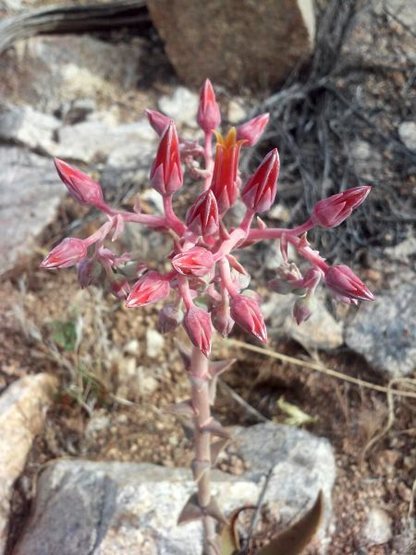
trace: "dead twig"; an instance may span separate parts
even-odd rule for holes
[[[318,363],[300,359],[267,349],[253,345],[237,340],[229,338],[225,340],[228,345],[245,349],[262,355],[267,357],[272,358],[309,369],[317,371],[334,378],[354,384],[360,387],[369,389],[394,396],[416,399],[416,391],[408,391],[400,389],[392,389],[393,383],[405,383],[413,388],[416,388],[416,380],[408,379],[400,379],[392,380],[392,384],[387,387],[354,377],[338,371],[325,367]]]
[[[18,40],[40,34],[48,33],[81,32],[103,29],[111,29],[129,26],[136,26],[140,23],[149,23],[149,18],[145,0],[118,0],[112,2],[97,4],[51,6],[34,10],[26,10],[18,15],[4,18],[0,23],[0,54]]]

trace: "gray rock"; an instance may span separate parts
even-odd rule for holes
[[[385,372],[391,377],[398,377],[408,375],[416,369],[416,288],[414,284],[401,284],[393,290],[382,293],[376,295],[376,299],[373,303],[363,304],[352,321],[347,326],[345,337],[348,346],[365,357],[372,366]]]
[[[372,0],[372,9],[379,15],[386,15],[387,12],[398,18],[405,23],[411,29],[416,26],[416,14],[413,0]]]
[[[407,238],[403,241],[392,247],[385,248],[384,253],[392,260],[404,263],[409,265],[409,258],[416,255],[416,237],[411,234],[412,232],[410,231]]]
[[[381,545],[386,543],[392,539],[392,520],[386,511],[378,507],[374,507],[369,510],[363,532],[363,537],[369,545]]]
[[[0,139],[24,145],[32,149],[36,149],[45,152],[51,152],[53,148],[54,138],[54,134],[61,124],[59,120],[52,116],[37,111],[28,106],[9,106],[0,107]]]
[[[393,33],[397,33],[397,19],[410,29],[414,28],[416,24],[416,13],[414,7],[414,0],[372,0],[360,2],[359,7],[356,11],[349,27],[348,34],[343,44],[341,55],[346,58],[359,59],[368,63],[395,63],[396,67],[402,64],[414,63],[416,59],[416,43],[411,33],[405,32],[399,34],[400,46],[400,52],[394,51],[388,40],[373,40],[379,34],[381,26]]]
[[[325,525],[329,525],[331,514],[331,493],[336,473],[336,466],[333,452],[329,441],[296,428],[269,423],[243,428],[238,428],[235,437],[239,452],[249,468],[242,477],[260,484],[264,482],[264,476],[273,468],[264,498],[265,502],[279,503],[279,514],[284,522],[291,520],[316,498],[321,489],[324,495],[325,513]]]
[[[141,193],[140,197],[140,201],[151,205],[152,210],[152,214],[159,215],[163,215],[164,213],[163,197],[159,192],[152,188],[147,188]]]
[[[408,149],[416,153],[416,122],[412,121],[407,121],[401,123],[398,130],[399,136],[401,140]]]
[[[0,147],[0,165],[2,169],[0,180],[0,234],[1,238],[0,249],[0,274],[12,269],[18,262],[21,257],[33,255],[36,238],[55,217],[57,208],[66,191],[60,183],[52,162],[18,147]]]
[[[343,323],[335,320],[326,307],[324,298],[320,296],[315,296],[312,300],[311,308],[312,310],[312,316],[306,321],[299,325],[296,322],[293,317],[293,306],[297,297],[291,295],[280,295],[276,293],[272,293],[267,303],[263,304],[262,308],[264,316],[270,322],[268,328],[271,335],[278,336],[286,336],[298,342],[308,350],[315,349],[329,350],[339,348],[343,343]]]
[[[189,470],[165,468],[148,464],[112,463],[98,463],[79,460],[52,463],[40,476],[34,508],[26,528],[15,550],[15,555],[78,555],[86,553],[93,555],[201,555],[201,525],[197,521],[178,527],[176,522],[183,505],[195,488]],[[321,488],[324,493],[327,507],[326,524],[330,513],[330,494],[335,476],[334,457],[328,441],[314,437],[306,432],[270,423],[236,431],[237,449],[251,468],[245,475],[237,477],[214,471],[213,489],[226,513],[245,503],[256,503],[267,473],[274,468],[266,491],[266,501],[278,507],[285,519],[293,518],[313,502]]]
[[[112,126],[104,122],[90,121],[82,122],[75,125],[62,127],[58,132],[58,143],[54,148],[53,154],[59,157],[81,161],[86,163],[99,162],[107,164],[110,168],[119,169],[137,168],[154,153],[157,137],[145,119],[135,123]]]
[[[4,552],[7,536],[10,501],[13,485],[22,472],[34,438],[43,428],[47,408],[57,387],[57,379],[49,374],[38,374],[24,377],[12,383],[0,397],[0,553]]]
[[[17,76],[18,89],[13,89],[13,83],[10,84],[11,94],[21,101],[31,105],[43,112],[52,113],[79,98],[88,98],[93,100],[103,109],[112,107],[115,98],[120,98],[124,91],[134,86],[140,77],[140,59],[143,55],[142,39],[135,39],[129,43],[121,42],[117,44],[99,40],[88,35],[62,34],[58,36],[43,36],[35,37],[16,43],[15,48],[19,62],[17,65],[14,57],[5,59],[4,75]]]
[[[167,115],[174,119],[176,124],[185,124],[191,127],[195,127],[197,125],[196,120],[199,98],[197,94],[184,87],[178,87],[170,97],[166,95],[161,97],[158,103],[159,109]]]
[[[240,90],[242,86],[254,89],[282,80],[300,63],[309,57],[313,49],[315,30],[315,20],[312,0],[287,0],[283,3],[272,0],[257,2],[250,0],[229,0],[225,10],[222,0],[214,0],[205,4],[188,0],[148,0],[147,5],[153,21],[165,43],[165,49],[180,78],[189,86],[200,86],[208,75],[216,84]],[[255,40],[247,39],[255,36]]]
[[[96,103],[94,99],[90,98],[79,98],[68,104],[68,106],[64,107],[62,115],[65,122],[67,123],[74,124],[79,123],[85,120],[89,116],[95,112],[96,108]]]
[[[155,368],[139,365],[135,357],[122,357],[117,360],[117,397],[131,401],[140,401],[143,397],[151,395],[158,388],[159,384],[157,377],[162,371],[162,367]]]

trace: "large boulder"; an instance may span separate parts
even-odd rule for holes
[[[254,89],[279,82],[311,54],[313,49],[315,29],[313,6],[312,0],[264,0],[260,3],[249,0],[230,0],[225,3],[221,0],[213,0],[209,2],[195,2],[191,0],[148,0],[147,4],[153,21],[165,43],[165,49],[180,78],[189,86],[199,86],[207,76],[216,83],[235,89],[242,86]]]
[[[49,465],[40,477],[32,514],[25,531],[14,551],[14,555],[77,555],[89,553],[95,555],[200,555],[202,531],[200,522],[193,522],[177,527],[177,519],[187,499],[195,489],[190,471],[145,464],[93,462],[78,460],[61,460]],[[265,478],[269,479],[263,500],[281,521],[288,522],[312,505],[319,491],[323,491],[326,509],[321,539],[325,534],[331,514],[330,496],[335,477],[335,462],[332,450],[327,440],[315,437],[303,431],[270,423],[237,430],[235,435],[234,454],[242,459],[247,470],[243,475],[236,477],[217,471],[213,473],[213,488],[226,513],[238,506],[257,503]]]
[[[13,269],[23,258],[32,256],[36,245],[36,238],[44,230],[46,226],[54,221],[59,204],[66,192],[65,188],[61,185],[55,171],[52,161],[41,157],[24,149],[13,147],[0,147],[0,164],[2,171],[0,178],[0,191],[1,195],[0,208],[0,274]]]
[[[48,374],[38,374],[23,377],[10,385],[0,397],[0,553],[3,553],[6,545],[10,503],[14,482],[18,479],[24,468],[28,454],[31,448],[34,437],[41,432],[45,422],[46,412],[57,386],[56,378]]]
[[[414,283],[405,283],[391,290],[377,295],[374,303],[369,303],[362,306],[346,329],[346,343],[350,348],[364,356],[373,367],[385,373],[391,378],[395,378],[408,375],[416,370],[416,288]]]

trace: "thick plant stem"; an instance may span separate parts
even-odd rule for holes
[[[209,381],[208,360],[198,347],[193,347],[191,361],[190,376],[192,393],[191,397],[193,406],[195,413],[195,434],[194,438],[195,450],[195,458],[193,462],[193,468],[194,476],[197,482],[198,490],[197,494],[199,506],[204,514],[211,501],[211,486],[210,482],[211,466],[211,461],[210,432],[203,429],[205,425],[209,424],[211,417],[209,389]],[[205,513],[203,517],[204,541],[204,555],[217,555],[217,551],[215,547],[216,537],[215,520],[210,516]]]

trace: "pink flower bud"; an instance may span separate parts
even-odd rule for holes
[[[198,235],[207,236],[216,233],[219,227],[219,218],[217,201],[213,193],[210,190],[199,195],[188,211],[186,217],[186,223],[189,229]]]
[[[193,305],[187,311],[184,318],[183,325],[192,343],[199,348],[206,357],[208,357],[211,349],[211,342],[213,329],[210,314],[206,311]]]
[[[362,204],[371,190],[371,186],[359,186],[331,196],[316,203],[311,216],[312,222],[316,225],[326,228],[332,228],[337,226],[350,216],[353,210]]]
[[[104,203],[101,186],[87,175],[63,161],[55,157],[54,161],[58,174],[60,178],[67,188],[71,196],[81,204],[90,205],[100,208]]]
[[[165,130],[160,141],[156,156],[151,169],[150,176],[151,185],[162,195],[170,195],[177,191],[182,186],[183,180],[183,173],[180,159],[179,142],[174,122],[170,121],[169,125]]]
[[[230,305],[231,309],[231,316],[235,321],[238,324],[246,331],[252,334],[263,343],[267,343],[267,331],[262,313],[258,301],[254,298],[239,294],[232,297]]]
[[[325,280],[327,287],[333,291],[342,301],[347,302],[360,300],[365,301],[374,301],[374,296],[364,283],[358,278],[350,268],[345,265],[330,266],[325,275]]]
[[[179,309],[176,305],[170,304],[166,304],[159,313],[158,325],[158,329],[162,334],[167,333],[175,330],[182,321],[183,319],[183,311]]]
[[[239,155],[241,147],[241,141],[236,141],[236,132],[235,128],[231,128],[226,137],[222,137],[218,132],[217,137],[217,142],[215,160],[212,180],[211,189],[217,201],[219,212],[221,214],[225,213],[236,201],[238,194],[238,187],[237,183]]]
[[[64,268],[69,267],[74,265],[87,256],[87,247],[86,242],[80,239],[71,237],[72,238],[66,238],[62,241],[45,257],[40,266],[47,269]]]
[[[146,109],[145,112],[149,122],[151,126],[159,136],[162,136],[165,130],[168,126],[170,124],[171,118],[155,110]]]
[[[280,163],[277,149],[273,149],[266,156],[251,178],[248,181],[242,191],[242,199],[247,207],[259,212],[263,212],[269,210],[273,203],[276,195]]]
[[[221,122],[221,116],[219,106],[216,101],[215,92],[209,79],[206,79],[201,89],[200,94],[199,109],[198,107],[197,120],[198,124],[206,134],[218,128]]]
[[[224,337],[228,337],[232,330],[234,326],[234,321],[231,317],[229,304],[221,303],[214,306],[211,311],[211,315],[214,328]]]
[[[170,287],[169,280],[164,276],[155,271],[149,271],[138,280],[133,287],[126,301],[126,307],[131,308],[140,307],[166,299],[169,295],[170,291]]]
[[[312,314],[310,307],[309,297],[308,296],[297,299],[293,308],[293,315],[297,324],[299,325],[304,322],[308,320]]]
[[[244,140],[243,146],[253,146],[257,143],[269,121],[270,117],[268,113],[264,113],[242,124],[237,127],[237,140]]]
[[[197,246],[174,256],[171,262],[175,270],[182,275],[202,277],[203,276],[210,272],[214,264],[214,259],[212,253],[208,250],[202,247]]]

